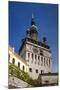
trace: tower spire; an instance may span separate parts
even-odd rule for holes
[[[33,13],[32,14],[32,18],[31,25],[36,25]]]

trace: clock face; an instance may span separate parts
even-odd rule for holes
[[[35,53],[39,53],[38,52],[37,48],[33,48],[33,52]]]
[[[29,48],[31,52],[33,47],[31,45]]]
[[[27,50],[30,50],[31,51],[33,47],[31,45],[27,45]]]

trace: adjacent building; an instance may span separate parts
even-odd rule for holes
[[[16,66],[18,67],[25,72],[27,72],[28,68],[28,66],[24,59],[15,52],[14,48],[13,48],[9,46],[8,51],[8,58],[9,62],[8,60],[9,64],[17,65]]]

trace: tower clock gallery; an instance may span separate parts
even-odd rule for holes
[[[28,71],[27,71],[31,78],[32,76],[33,79],[37,79],[39,75],[39,74],[46,73],[51,73],[51,51],[49,45],[48,46],[47,41],[45,37],[43,37],[43,41],[42,42],[39,40],[37,27],[36,24],[34,16],[32,14],[31,24],[30,28],[26,31],[26,37],[23,39],[22,44],[19,50],[19,54],[25,61],[28,65]]]

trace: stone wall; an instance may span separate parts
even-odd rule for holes
[[[30,87],[32,86],[22,80],[17,78],[18,77],[10,76],[9,74],[8,83],[8,87],[10,88],[12,87],[17,88],[21,88]]]
[[[58,83],[58,74],[56,73],[44,73],[46,74],[42,74],[39,76],[40,78],[42,86],[44,84],[48,84],[46,85],[50,84],[54,85],[52,84],[57,85]]]

